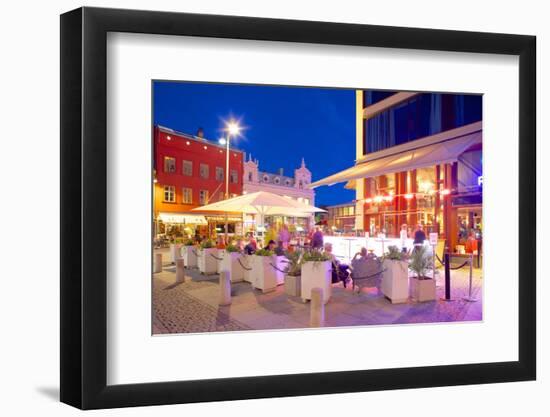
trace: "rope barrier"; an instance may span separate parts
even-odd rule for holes
[[[464,266],[469,264],[471,262],[468,260],[466,261],[462,264],[460,266],[454,267],[450,267],[451,270],[456,270],[464,267]]]
[[[271,263],[268,264],[270,265],[276,270],[283,273],[286,273],[286,271],[280,269],[276,266]]]
[[[451,270],[456,270],[462,268],[467,265],[468,265],[470,261],[468,260],[467,260],[459,266],[455,267],[450,267]],[[437,254],[435,254],[437,261],[443,266],[445,266],[445,262],[441,260]]]
[[[237,260],[240,265],[244,270],[248,271],[252,271],[252,268],[249,268],[243,265],[241,261],[241,258],[237,258]]]
[[[219,261],[221,261],[225,258],[222,258],[224,257],[220,258],[211,253],[210,255],[215,259]]]
[[[203,255],[198,254],[195,249],[192,249],[192,253],[193,252],[195,256],[199,257]]]

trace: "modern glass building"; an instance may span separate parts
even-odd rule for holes
[[[389,237],[397,237],[403,224],[413,231],[417,224],[422,224],[428,232],[436,232],[447,241],[447,245],[452,252],[461,248],[472,231],[481,242],[482,230],[482,96],[466,94],[399,92],[392,91],[358,90],[356,94],[357,119],[356,126],[356,161],[354,166],[316,182],[312,186],[327,185],[342,182],[356,189],[355,228],[356,232],[368,232],[371,236],[384,233]]]

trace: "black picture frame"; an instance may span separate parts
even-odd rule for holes
[[[82,409],[89,409],[337,393],[534,380],[536,376],[536,116],[536,38],[532,36],[274,19],[96,8],[85,7],[62,14],[61,19],[61,308],[61,401]],[[108,32],[120,32],[328,44],[514,55],[519,57],[519,155],[519,275],[519,361],[506,362],[298,374],[107,386],[107,244],[107,118],[106,103],[107,91],[106,52]]]

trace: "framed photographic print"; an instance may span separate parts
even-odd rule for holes
[[[533,380],[536,375],[535,37],[529,36],[226,16],[89,8],[83,8],[61,15],[61,401],[85,409]]]

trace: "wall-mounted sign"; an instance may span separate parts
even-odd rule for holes
[[[434,232],[430,233],[429,234],[429,240],[431,245],[433,246],[437,245],[438,239],[438,233]]]

